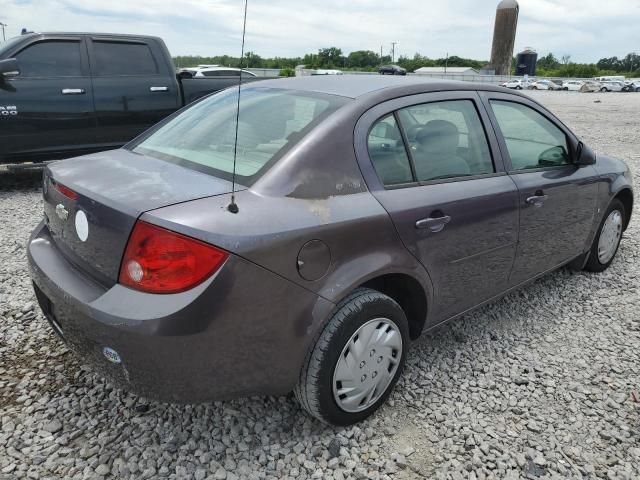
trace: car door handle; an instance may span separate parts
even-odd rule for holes
[[[547,199],[549,195],[539,194],[541,195],[536,195],[529,197],[526,199],[526,203],[535,207],[542,207],[544,203]]]
[[[64,88],[66,89],[62,89],[61,93],[64,95],[76,95],[85,94],[85,90],[80,88]]]
[[[416,228],[421,229],[428,228],[432,233],[437,233],[443,230],[446,225],[451,221],[451,216],[430,217],[416,221]]]
[[[170,89],[166,86],[151,86],[150,89],[151,92],[164,92],[169,90]]]

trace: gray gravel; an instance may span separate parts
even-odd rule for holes
[[[426,477],[460,479],[507,478],[640,478],[640,404],[633,400],[640,387],[640,280],[639,212],[626,234],[616,260],[610,270],[598,275],[561,270],[510,296],[426,335],[413,345],[406,372],[386,407],[363,424],[347,429],[331,429],[305,416],[292,397],[247,399],[183,407],[147,401],[118,390],[83,366],[51,332],[35,303],[26,269],[25,242],[42,215],[38,176],[17,179],[2,175],[0,185],[0,478],[183,478],[204,479],[313,478],[402,479]],[[561,92],[531,92],[552,109],[597,150],[626,158],[637,173],[640,169],[640,151],[637,144],[640,121],[640,94],[577,94]]]

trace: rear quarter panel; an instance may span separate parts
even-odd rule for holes
[[[388,214],[367,189],[355,157],[353,135],[355,122],[363,110],[357,105],[340,109],[308,135],[249,189],[235,193],[240,212],[233,214],[226,210],[231,196],[212,197],[147,212],[143,219],[222,247],[275,273],[336,304],[358,286],[375,277],[389,273],[403,273],[411,276],[422,285],[429,302],[432,296],[431,282],[425,270],[405,248]],[[325,273],[316,280],[305,280],[298,271],[298,252],[310,240],[321,240],[330,250],[330,261]]]

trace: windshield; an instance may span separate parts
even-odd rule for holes
[[[236,181],[242,185],[249,186],[317,124],[349,100],[343,97],[288,90],[257,88],[243,90],[241,95],[237,139]],[[149,136],[128,147],[134,152],[164,160],[230,180],[233,172],[234,145],[236,136],[237,88],[231,88],[200,101],[163,125]]]

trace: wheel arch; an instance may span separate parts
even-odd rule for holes
[[[625,211],[625,217],[624,230],[626,230],[630,222],[632,214],[633,208],[633,194],[630,188],[624,188],[617,192],[613,199],[617,199],[621,201],[624,207]]]
[[[420,336],[426,323],[429,302],[427,293],[421,283],[413,277],[405,273],[386,273],[370,279],[358,286],[372,289],[380,292],[388,296],[398,303],[405,313],[409,324],[409,331],[411,339],[414,340]]]

